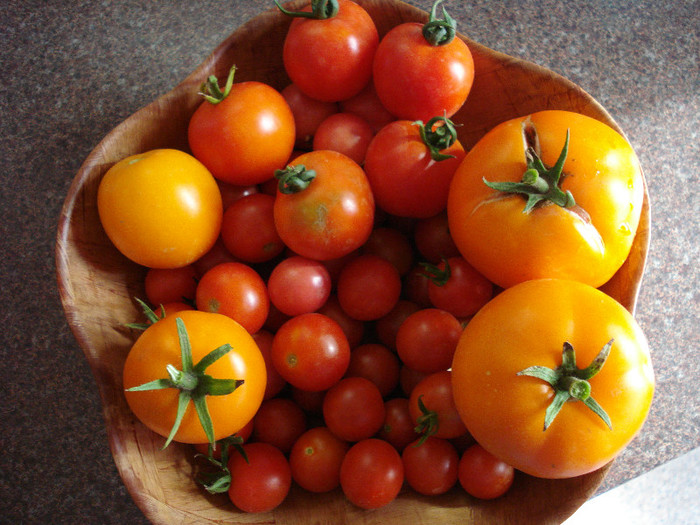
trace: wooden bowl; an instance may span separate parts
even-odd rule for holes
[[[100,391],[111,449],[120,473],[135,502],[151,522],[166,524],[178,523],[327,524],[348,523],[474,524],[509,523],[530,524],[561,523],[591,496],[604,477],[609,466],[582,477],[564,480],[544,480],[517,473],[514,485],[506,495],[493,501],[475,500],[457,488],[440,497],[425,498],[406,488],[391,505],[369,512],[352,506],[338,490],[329,494],[312,496],[295,486],[285,503],[270,513],[246,515],[236,510],[225,495],[209,496],[193,480],[192,448],[175,443],[161,452],[162,438],[144,427],[130,412],[122,392],[122,366],[135,335],[121,326],[138,318],[139,312],[132,298],[143,295],[145,269],[127,260],[112,245],[101,227],[96,206],[97,187],[104,172],[123,157],[155,148],[169,147],[188,150],[186,134],[188,120],[200,101],[197,91],[202,81],[212,73],[222,78],[234,62],[237,66],[236,81],[256,79],[281,89],[289,83],[283,67],[281,50],[290,19],[272,8],[236,30],[180,85],[130,117],[109,133],[89,155],[72,183],[60,217],[56,251],[59,290],[69,324],[92,369]],[[463,144],[469,149],[488,129],[505,120],[544,109],[563,109],[584,113],[622,131],[605,110],[578,86],[542,67],[493,51],[461,36],[469,44],[475,61],[475,81],[467,103],[453,119],[463,125],[459,129]],[[603,289],[633,313],[643,271],[649,240],[649,203],[646,191],[641,221],[628,261]],[[406,21],[427,21],[427,13],[399,1],[355,0],[371,14],[382,36],[393,26]],[[303,1],[294,1],[289,7],[300,9]]]

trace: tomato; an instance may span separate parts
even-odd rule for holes
[[[419,305],[407,300],[399,300],[393,309],[387,314],[376,321],[375,326],[376,335],[383,344],[389,348],[395,350],[396,348],[396,337],[400,327],[408,316],[420,309]]]
[[[144,285],[147,299],[153,305],[158,305],[184,301],[193,302],[195,297],[195,292],[197,284],[196,277],[197,277],[196,270],[193,265],[187,265],[182,267],[169,269],[153,268],[149,269],[144,280]]]
[[[454,174],[465,155],[464,149],[457,138],[455,127],[450,123],[439,124],[441,119],[432,119],[424,124],[405,120],[395,121],[381,129],[374,137],[367,150],[364,167],[378,206],[389,214],[405,217],[424,218],[430,217],[445,210],[447,203],[449,187]]]
[[[409,407],[409,399],[401,397],[395,397],[385,402],[385,421],[377,437],[389,442],[396,450],[400,452],[407,446],[416,440],[417,434],[414,429],[415,424],[410,414]]]
[[[292,256],[279,262],[272,271],[268,280],[268,289],[271,302],[283,313],[290,316],[299,315],[316,311],[324,305],[331,292],[331,278],[325,266],[320,262],[300,256]]]
[[[368,379],[361,377],[349,377],[343,379],[329,389],[325,396],[322,407],[325,424],[333,434],[346,441],[358,441],[372,437],[381,429],[385,418],[385,407],[381,393],[376,385]]]
[[[361,250],[363,254],[370,254],[379,256],[384,258],[393,264],[401,276],[406,275],[413,268],[414,258],[413,249],[406,235],[397,229],[390,227],[379,227],[374,229]]]
[[[268,261],[280,254],[284,249],[284,245],[275,228],[273,212],[274,202],[274,197],[263,193],[257,193],[244,196],[230,204],[225,210],[221,227],[221,238],[225,247],[233,256],[242,261],[250,263],[258,263]]]
[[[396,118],[383,106],[376,93],[373,82],[370,81],[358,94],[350,98],[340,102],[340,107],[341,111],[354,114],[359,116],[371,126],[373,133],[377,133],[383,127],[393,121]]]
[[[280,393],[287,383],[286,381],[277,371],[272,362],[271,351],[274,335],[268,331],[263,329],[253,334],[253,336],[265,361],[267,377],[264,399],[270,399]]]
[[[284,453],[288,454],[295,442],[307,429],[306,415],[300,407],[290,399],[282,398],[275,398],[263,401],[254,418],[254,427],[253,434],[256,441],[272,444]]]
[[[379,319],[390,312],[398,302],[401,291],[401,279],[395,267],[387,260],[375,255],[361,255],[350,261],[342,270],[337,285],[337,297],[342,308],[352,318],[363,321],[367,321]]]
[[[423,442],[417,440],[403,449],[402,458],[406,481],[416,492],[426,495],[436,495],[445,493],[457,483],[458,475],[458,467],[460,459],[454,446],[448,440],[430,437]]]
[[[492,454],[519,470],[535,476],[550,478],[563,478],[581,475],[599,468],[614,458],[630,441],[642,426],[650,406],[654,390],[654,376],[648,346],[642,330],[628,311],[604,293],[580,282],[554,279],[544,279],[525,282],[505,290],[480,310],[466,326],[454,357],[452,368],[455,403],[463,420],[477,442]],[[556,389],[535,373],[556,381]]]
[[[289,460],[293,479],[303,488],[311,492],[317,493],[328,492],[338,487],[340,483],[340,469],[345,455],[349,447],[347,443],[334,435],[325,427],[316,427],[307,431],[299,437],[293,446],[289,456]]]
[[[279,506],[284,500],[288,494],[291,486],[291,469],[285,455],[272,445],[265,443],[250,443],[242,445],[248,461],[240,454],[234,452],[229,459],[228,465],[231,475],[231,483],[228,493],[231,500],[236,507],[245,512],[267,512]]]
[[[443,10],[445,21],[436,20],[436,9],[441,0],[434,3],[429,22],[424,25],[414,22],[400,24],[389,31],[382,39],[377,49],[373,65],[373,76],[376,92],[383,105],[392,113],[401,119],[426,121],[441,114],[449,118],[462,107],[471,89],[474,77],[474,62],[469,48],[459,37],[455,37],[454,20]]]
[[[422,256],[426,260],[431,263],[437,263],[444,258],[448,258],[459,255],[459,251],[455,245],[449,230],[448,220],[446,212],[443,212],[431,217],[419,220],[415,226],[413,239],[417,250]]]
[[[372,63],[379,40],[378,32],[369,14],[360,6],[349,0],[339,0],[335,2],[312,2],[313,11],[310,7],[305,8],[305,17],[295,17],[286,35],[283,47],[283,59],[285,70],[292,81],[307,95],[317,100],[334,102],[350,98],[362,90],[372,77]],[[279,8],[287,14],[296,15],[286,11],[276,2]],[[334,4],[338,6],[336,12],[332,12]],[[307,18],[313,12],[314,16]]]
[[[137,263],[150,268],[174,268],[188,265],[203,255],[213,246],[219,235],[223,211],[220,192],[214,178],[204,165],[189,154],[173,149],[157,149],[125,158],[113,165],[105,174],[98,187],[97,200],[98,211],[101,223],[109,239],[123,255]]]
[[[425,438],[430,436],[447,439],[458,437],[467,431],[455,404],[453,397],[452,371],[446,370],[427,375],[412,390],[409,399],[409,410],[413,419],[416,423],[417,429]]]
[[[410,368],[423,373],[429,374],[450,368],[453,356],[462,332],[462,326],[458,319],[447,311],[435,308],[420,309],[408,316],[399,328],[396,337],[396,350],[403,363]]]
[[[329,317],[338,323],[347,337],[350,348],[355,348],[360,344],[364,336],[365,331],[365,327],[364,323],[348,316],[342,309],[337,298],[333,293],[326,302],[317,312]]]
[[[456,244],[467,261],[490,280],[504,288],[526,280],[541,278],[560,278],[578,280],[597,287],[608,281],[628,256],[639,221],[644,195],[644,183],[638,159],[628,142],[610,127],[590,117],[566,111],[547,110],[504,122],[491,130],[469,152],[454,177],[448,200],[448,214],[450,230]],[[501,190],[490,187],[486,183],[520,183],[527,171],[530,183]],[[515,188],[534,192],[531,198],[514,192]],[[542,191],[549,191],[552,200],[540,200]]]
[[[312,149],[313,141],[314,136],[319,125],[328,117],[333,114],[338,112],[338,105],[333,102],[326,102],[314,99],[303,93],[298,86],[291,83],[280,92],[287,102],[294,116],[296,137],[295,147],[308,150]]]
[[[359,165],[341,153],[324,150],[306,153],[293,160],[290,164],[291,169],[278,173],[285,192],[279,191],[275,201],[274,210],[275,225],[281,238],[290,249],[299,255],[318,260],[326,260],[340,258],[359,248],[367,239],[372,231],[374,218],[374,200],[367,177]]]
[[[226,262],[238,262],[236,258],[230,253],[223,243],[221,237],[219,237],[211,249],[194,262],[193,265],[197,273],[198,278],[205,274],[210,269],[219,264]]]
[[[223,209],[225,210],[234,202],[239,199],[259,192],[258,185],[247,185],[241,186],[227,183],[217,179],[217,183],[222,197]]]
[[[176,420],[180,388],[172,387],[141,391],[128,389],[170,377],[166,367],[172,366],[180,370],[188,368],[187,363],[183,363],[178,324],[183,323],[191,349],[191,364],[198,365],[206,355],[224,345],[230,345],[231,349],[205,368],[206,374],[218,380],[222,379],[244,381],[227,395],[208,395],[204,397],[213,427],[213,440],[209,440],[195,409],[188,408],[174,436],[175,441],[190,443],[203,443],[220,439],[231,435],[243,428],[254,416],[263,399],[266,377],[264,360],[254,340],[238,323],[223,315],[197,311],[183,311],[171,316],[167,316],[144,331],[133,345],[126,359],[123,371],[123,381],[127,403],[137,418],[153,431],[163,436],[169,436]],[[174,380],[170,379],[170,385],[174,385]]]
[[[393,352],[383,345],[374,343],[367,343],[354,348],[351,352],[350,361],[345,377],[363,377],[373,382],[377,387],[383,397],[387,397],[398,386],[400,365],[398,357]]]
[[[318,313],[307,313],[292,318],[283,324],[274,336],[271,354],[273,364],[282,377],[295,387],[310,391],[319,391],[328,389],[340,380],[347,369],[350,358],[350,347],[340,325],[330,318]]]
[[[350,113],[335,113],[327,118],[318,126],[313,141],[313,150],[333,150],[344,154],[360,165],[364,163],[366,151],[374,135],[371,125],[357,115]]]
[[[208,95],[192,115],[188,127],[188,142],[194,156],[206,166],[216,178],[232,184],[243,185],[257,184],[271,178],[275,170],[283,167],[289,158],[295,144],[295,126],[292,112],[283,96],[269,85],[254,80],[232,84],[235,67],[230,72],[226,87],[222,94],[215,77],[208,80]]]
[[[504,494],[509,489],[513,482],[515,473],[513,467],[495,457],[478,444],[474,444],[463,453],[458,465],[458,478],[461,486],[472,496],[482,499],[494,499]]]
[[[341,466],[340,481],[343,492],[349,501],[360,508],[369,509],[379,508],[388,504],[395,499],[401,489],[404,479],[404,470],[400,455],[389,443],[375,438],[371,438],[356,443],[348,450]]]
[[[468,317],[474,314],[493,297],[493,284],[481,274],[474,269],[462,256],[447,258],[437,265],[425,265],[426,272],[429,276],[428,292],[431,303],[437,308],[443,309],[460,318]]]
[[[236,262],[220,263],[205,273],[199,281],[196,291],[196,303],[198,310],[224,314],[235,320],[252,334],[263,328],[269,309],[269,300],[265,283],[257,272],[251,267],[245,264]]]

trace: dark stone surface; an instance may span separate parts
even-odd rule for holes
[[[123,0],[111,2],[15,1],[0,2],[0,67],[1,149],[3,162],[1,239],[4,255],[0,261],[2,309],[2,403],[0,407],[0,523],[143,523],[147,521],[128,495],[110,455],[95,381],[62,313],[55,280],[54,243],[59,212],[70,183],[86,155],[112,127],[182,80],[223,38],[273,2],[217,2],[212,0],[157,2]],[[464,34],[496,50],[539,63],[573,80],[598,99],[625,131],[641,159],[651,194],[652,243],[637,316],[650,341],[658,380],[655,402],[644,430],[616,462],[600,491],[608,490],[700,445],[700,383],[698,261],[700,151],[698,147],[698,54],[700,11],[694,1],[533,0],[529,3],[450,0],[446,4]],[[431,0],[415,0],[410,3],[429,10]]]

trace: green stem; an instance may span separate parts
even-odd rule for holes
[[[297,193],[304,190],[309,186],[316,176],[315,170],[308,170],[302,165],[290,166],[281,170],[276,170],[274,175],[279,181],[278,187],[280,192],[284,194],[290,194]]]
[[[431,154],[431,158],[436,161],[446,160],[454,157],[453,155],[443,154],[442,151],[450,147],[457,141],[458,137],[455,124],[450,119],[445,116],[434,117],[424,125],[422,121],[416,121],[412,123],[418,126],[420,136],[423,142],[428,148]],[[442,125],[438,125],[441,121]]]
[[[201,85],[199,94],[203,96],[205,100],[213,104],[217,104],[221,102],[229,95],[232,88],[236,67],[234,64],[229,71],[225,85],[223,90],[220,89],[218,78],[214,75],[209,76],[207,80]]]
[[[550,168],[546,167],[538,154],[536,146],[528,145],[525,151],[526,163],[527,167],[520,182],[491,182],[483,179],[484,183],[491,188],[503,192],[523,195],[526,199],[526,204],[522,213],[528,213],[536,206],[547,202],[567,208],[575,206],[575,200],[570,191],[564,192],[560,187],[563,168],[568,152],[570,134],[567,129],[565,143],[555,165]],[[537,144],[536,130],[531,123],[526,122],[523,126],[523,135],[525,144]]]
[[[432,7],[428,22],[423,26],[422,33],[427,42],[433,46],[440,46],[448,44],[456,37],[456,21],[447,12],[443,6],[442,10],[444,19],[437,19],[437,6],[444,0],[436,0]]]
[[[561,409],[567,401],[581,401],[599,417],[604,421],[608,428],[612,430],[612,424],[608,415],[591,395],[592,388],[588,380],[595,376],[602,368],[610,352],[614,340],[610,340],[604,346],[596,357],[588,367],[581,369],[577,367],[574,348],[570,343],[564,342],[562,352],[562,364],[554,369],[541,366],[532,366],[520,371],[518,375],[534,377],[547,382],[555,390],[555,395],[551,403],[547,408],[545,414],[544,431],[550,426]]]
[[[311,0],[311,11],[290,11],[281,6],[278,0],[274,0],[274,2],[281,12],[286,15],[297,18],[306,18],[318,20],[323,20],[335,17],[339,10],[339,4],[337,0]]]
[[[449,280],[451,276],[451,268],[447,259],[442,257],[444,268],[441,269],[440,267],[427,262],[418,263],[425,269],[426,277],[437,286],[444,286]]]

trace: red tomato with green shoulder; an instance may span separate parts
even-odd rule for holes
[[[371,17],[361,6],[349,0],[314,0],[301,12],[289,12],[282,8],[279,2],[274,1],[282,12],[294,17],[284,41],[283,52],[284,67],[292,82],[311,98],[323,101],[335,102],[350,98],[360,92],[370,81],[372,74],[373,58],[379,42],[378,32]]]
[[[399,120],[385,126],[372,139],[366,153],[364,168],[378,206],[389,214],[404,217],[425,218],[433,216],[445,210],[452,178],[466,153],[458,139],[456,130],[450,119],[432,118],[427,123]]]
[[[126,359],[123,370],[123,381],[127,403],[137,418],[153,431],[171,440],[186,443],[210,443],[229,436],[240,430],[253,418],[263,399],[266,380],[265,362],[254,340],[242,326],[224,315],[191,310],[167,316],[148,327],[135,342]],[[176,425],[178,413],[184,414],[180,423]],[[200,417],[208,422],[205,426]]]
[[[469,432],[484,449],[513,467],[534,476],[546,478],[569,478],[592,472],[611,461],[635,436],[646,419],[654,392],[654,375],[648,346],[642,330],[628,311],[600,290],[576,281],[555,279],[540,279],[521,283],[503,291],[482,308],[468,323],[459,342],[452,364],[453,394],[456,407]]]
[[[437,0],[433,6],[429,21],[425,24],[412,22],[400,24],[389,31],[382,39],[377,49],[373,65],[373,78],[376,92],[383,105],[399,119],[427,121],[435,116],[451,117],[462,107],[471,89],[474,77],[474,65],[472,56],[467,44],[456,35],[456,23],[443,8],[444,19],[437,19],[437,7],[441,0]]]
[[[507,121],[494,127],[470,150],[454,176],[450,190],[447,208],[450,232],[460,252],[473,267],[497,285],[505,288],[526,280],[545,278],[575,279],[598,288],[610,279],[628,257],[638,227],[644,198],[644,181],[638,158],[625,138],[606,124],[587,116],[567,111],[547,110]]]
[[[109,239],[122,254],[138,264],[151,268],[178,268],[194,262],[210,250],[219,236],[223,212],[221,193],[211,173],[201,162],[191,155],[175,149],[157,149],[124,158],[108,169],[99,184],[97,195],[97,206],[101,223]]]
[[[299,255],[317,260],[337,259],[349,254],[364,244],[371,234],[374,223],[374,200],[368,180],[362,168],[348,157],[340,153],[327,150],[320,150],[303,154],[293,160],[285,170],[278,171],[275,176],[279,179],[280,183],[273,210],[275,224],[280,237],[291,250]]]
[[[231,70],[225,88],[221,90],[215,77],[210,77],[205,86],[205,99],[195,111],[188,124],[188,142],[194,156],[204,164],[217,179],[236,185],[258,184],[272,178],[275,170],[284,166],[293,151],[296,136],[294,118],[292,112],[283,96],[271,86],[255,81],[233,83],[234,66]]]

